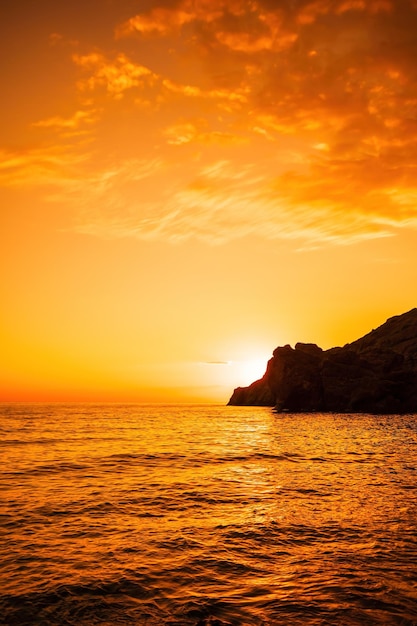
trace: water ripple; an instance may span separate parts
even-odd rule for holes
[[[390,625],[417,626],[417,497],[416,480],[417,420],[416,416],[276,415],[270,410],[241,407],[141,407],[130,405],[21,405],[2,407],[3,467],[0,483],[4,497],[0,511],[0,529],[3,539],[0,549],[0,622],[12,626],[78,626],[132,624],[183,626],[325,625],[329,626]]]

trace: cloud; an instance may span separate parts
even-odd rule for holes
[[[296,16],[297,21],[303,25],[311,24],[325,15],[333,14],[336,15],[342,15],[349,12],[364,13],[372,15],[380,13],[391,13],[395,6],[391,0],[340,0],[336,1],[332,0],[312,0],[314,1],[301,2],[298,10]]]
[[[77,110],[72,116],[65,118],[61,116],[55,116],[33,123],[32,126],[37,128],[46,129],[50,129],[57,132],[65,137],[70,137],[91,132],[91,125],[95,123],[98,119],[98,113],[94,110]]]
[[[263,35],[255,36],[251,33],[218,32],[216,36],[217,41],[229,49],[239,52],[252,53],[267,50],[283,50],[293,45],[298,37],[296,33],[288,33],[278,36],[272,32]]]
[[[218,131],[207,131],[207,123],[203,118],[196,121],[190,121],[181,123],[177,123],[166,128],[164,131],[168,144],[175,145],[187,144],[193,142],[205,144],[237,145],[247,143],[248,140],[244,137],[235,134]]]
[[[389,171],[382,178],[378,164],[369,159],[362,163],[344,163],[334,159],[327,150],[321,151],[314,167],[307,173],[287,172],[273,178],[263,163],[235,163],[229,160],[212,161],[203,166],[196,160],[186,172],[181,164],[155,159],[129,159],[88,174],[85,165],[92,169],[92,161],[61,149],[54,152],[49,149],[46,153],[41,150],[4,154],[0,168],[0,182],[13,186],[32,185],[47,185],[50,189],[46,199],[71,206],[77,217],[73,229],[79,233],[105,238],[134,238],[146,240],[161,240],[177,243],[191,239],[198,239],[212,245],[218,245],[250,235],[273,240],[286,239],[297,241],[300,248],[318,247],[331,244],[346,245],[374,238],[390,236],[402,228],[417,228],[415,205],[417,198],[417,186],[410,175],[406,186],[402,173]],[[357,174],[363,170],[371,181],[370,186],[365,177]]]
[[[415,85],[416,72],[412,65],[413,29],[417,26],[415,9],[407,2],[397,5],[387,0],[318,0],[281,3],[279,7],[267,0],[249,3],[217,1],[196,3],[188,0],[182,0],[138,14],[124,24],[124,36],[136,34],[160,38],[176,37],[185,58],[199,58],[210,73],[212,88],[203,88],[196,82],[182,84],[168,76],[163,76],[163,85],[168,92],[190,98],[221,99],[226,110],[228,101],[247,105],[250,116],[268,119],[277,132],[313,131],[323,126],[337,131],[351,123],[354,116],[364,125],[369,123],[369,116],[385,115],[380,123],[391,128],[398,122],[396,112],[403,103],[398,93],[401,80]],[[262,124],[254,123],[258,133],[269,132]],[[389,81],[397,82],[397,86],[389,85]],[[368,22],[363,19],[365,13],[369,16]]]
[[[105,88],[108,93],[117,99],[121,99],[126,91],[135,89],[136,103],[152,104],[157,107],[164,103],[169,103],[173,97],[181,97],[185,99],[199,99],[211,102],[225,110],[231,111],[242,105],[247,103],[247,88],[243,86],[236,88],[203,88],[195,84],[184,84],[162,75],[141,64],[136,63],[123,54],[119,54],[111,61],[103,54],[95,52],[84,55],[74,55],[72,61],[88,75],[77,83],[80,91],[93,91],[100,88]],[[79,111],[72,117],[66,120],[57,116],[36,125],[45,127],[50,126],[74,126],[83,121],[93,121],[93,113]],[[147,92],[147,98],[141,97]]]
[[[197,3],[190,0],[183,0],[170,7],[155,7],[150,12],[138,14],[125,22],[118,27],[116,33],[119,38],[127,37],[137,34],[148,36],[155,35],[165,37],[171,34],[177,34],[183,29],[191,26],[198,30],[199,36],[207,41],[211,38],[214,41],[231,50],[250,53],[268,50],[282,50],[292,45],[297,39],[297,34],[292,30],[288,31],[281,17],[282,10],[268,11],[263,9],[261,2],[253,2],[243,3],[238,0],[231,1],[221,0],[202,0]]]
[[[201,0],[197,3],[192,0],[182,0],[169,7],[163,6],[153,8],[150,12],[137,14],[117,27],[116,32],[116,36],[120,38],[130,36],[135,33],[146,34],[156,34],[160,36],[164,36],[173,31],[177,31],[188,24],[194,22],[209,23],[213,23],[222,18],[226,12],[231,15],[240,15],[245,13],[245,8],[243,8],[243,3],[238,0],[230,0],[227,4],[225,0]]]
[[[88,78],[80,81],[79,84],[80,89],[94,90],[98,87],[105,87],[108,93],[117,98],[122,97],[125,91],[153,81],[158,77],[148,68],[142,65],[133,63],[127,56],[121,53],[117,55],[113,62],[107,60],[105,56],[99,53],[92,53],[85,55],[74,55],[73,59],[76,64],[83,69],[88,71],[92,74]]]
[[[0,184],[11,187],[30,186],[47,186],[54,189],[58,188],[62,191],[77,178],[83,165],[92,157],[86,152],[75,151],[73,145],[63,145],[45,146],[41,148],[36,148],[18,151],[0,151]]]
[[[227,366],[231,365],[232,362],[230,361],[207,361],[202,363],[204,365],[227,365]]]
[[[168,91],[175,94],[179,94],[187,98],[198,98],[210,100],[225,101],[231,103],[243,104],[247,103],[246,89],[242,88],[236,90],[226,89],[211,89],[205,90],[195,85],[183,85],[175,82],[169,79],[163,79],[162,84]]]
[[[48,137],[49,147],[5,153],[0,178],[10,184],[51,184],[55,197],[82,208],[75,229],[86,234],[107,237],[130,237],[177,242],[192,237],[217,244],[249,235],[272,239],[295,238],[304,246],[351,243],[394,234],[399,228],[416,228],[417,170],[417,77],[416,54],[417,4],[406,0],[300,0],[277,3],[273,0],[201,0],[162,0],[118,26],[114,54],[98,51],[72,56],[80,74],[78,97],[91,99],[68,117],[56,114],[32,125]],[[61,139],[94,130],[94,157],[88,154],[84,145],[64,140],[58,149],[50,140],[50,133]],[[122,40],[136,36],[140,43]]]
[[[118,27],[116,32],[118,37],[126,37],[136,32],[144,34],[149,33],[157,33],[161,35],[165,34],[171,30],[178,28],[194,20],[195,16],[193,12],[179,9],[174,11],[162,8],[157,8],[148,15],[138,15],[133,17]]]
[[[175,243],[194,238],[216,245],[250,235],[270,239],[297,239],[300,248],[308,248],[331,244],[345,245],[369,239],[388,236],[403,226],[417,226],[411,204],[416,195],[416,188],[400,198],[395,196],[395,190],[382,188],[378,193],[367,193],[359,205],[349,200],[359,198],[359,189],[349,189],[349,183],[339,189],[340,181],[329,176],[326,183],[316,183],[314,176],[283,176],[273,181],[251,165],[237,169],[229,161],[221,161],[195,171],[193,177],[188,180],[169,184],[165,190],[139,205],[134,202],[135,190],[127,186],[130,172],[143,169],[145,164],[130,164],[129,168],[122,167],[110,176],[91,184],[88,205],[97,207],[85,212],[76,229],[80,233],[109,238],[132,237],[148,240],[163,240]],[[159,163],[145,173],[146,177],[163,175],[167,178],[172,165]],[[394,204],[400,209],[396,214]],[[175,173],[168,180],[175,180]]]

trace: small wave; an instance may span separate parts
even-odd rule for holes
[[[41,438],[37,439],[2,439],[0,442],[0,446],[14,446],[12,447],[19,446],[42,445],[50,445],[62,442],[62,439],[52,438]]]
[[[90,464],[75,462],[64,461],[66,462],[58,462],[36,466],[16,472],[8,472],[8,474],[16,476],[21,475],[28,475],[33,476],[59,474],[69,472],[83,472],[84,476],[85,471],[91,468]]]

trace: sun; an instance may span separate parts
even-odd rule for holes
[[[237,382],[237,386],[246,386],[259,379],[263,376],[266,370],[267,362],[265,358],[252,358],[250,359],[246,359],[241,361],[231,362],[231,368],[233,372],[233,377]]]
[[[236,387],[245,387],[262,378],[266,371],[268,361],[271,356],[268,349],[250,350],[243,348],[235,348],[234,360],[217,360],[200,362],[200,376],[199,380],[204,382],[207,388],[215,389],[220,394],[230,394]]]

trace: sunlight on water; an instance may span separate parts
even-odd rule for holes
[[[416,529],[417,420],[415,416],[278,415],[265,408],[196,406],[74,405],[2,405],[2,479],[0,589],[0,613],[6,625],[107,624],[235,625],[254,624],[417,624],[416,575],[417,550]]]

